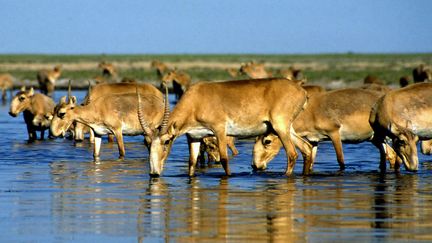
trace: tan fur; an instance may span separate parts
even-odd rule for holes
[[[372,75],[367,75],[364,79],[364,84],[374,84],[383,85],[384,83],[379,77]]]
[[[143,83],[144,84],[128,83],[104,83],[102,84],[98,84],[91,88],[91,92],[87,94],[84,100],[84,104],[88,104],[92,101],[102,96],[108,95],[123,94],[135,94],[138,88],[141,95],[147,96],[151,97],[152,96],[156,97],[161,100],[163,99],[162,94],[159,90],[152,85]],[[83,124],[77,123],[74,128],[74,139],[77,141],[82,141],[84,138],[85,130],[84,132],[85,127]],[[112,142],[113,140],[112,135],[109,135],[109,141]],[[93,135],[90,136],[90,141],[93,142]]]
[[[104,61],[103,61],[98,64],[98,69],[99,67],[102,71],[102,75],[109,78],[116,78],[117,76],[117,71],[115,67],[112,63],[108,63]]]
[[[156,73],[159,80],[162,80],[163,75],[169,70],[168,66],[162,62],[158,60],[153,60],[151,63],[150,67],[156,69]]]
[[[281,69],[279,72],[281,77],[283,77],[289,79],[302,79],[303,77],[302,70],[294,67],[295,66],[291,66],[285,69]]]
[[[199,150],[200,139],[210,135],[216,136],[221,157],[221,162],[227,175],[230,175],[227,150],[227,136],[240,137],[254,137],[274,129],[282,140],[286,151],[287,159],[287,169],[285,173],[288,175],[292,173],[297,154],[291,141],[289,131],[293,121],[303,108],[306,102],[306,91],[300,87],[298,83],[285,79],[255,79],[249,80],[218,82],[209,83],[205,82],[194,84],[187,90],[170,115],[167,123],[166,130],[162,129],[161,133],[154,137],[151,147],[150,164],[150,174],[158,176],[162,173],[164,163],[167,158],[173,142],[180,135],[187,134],[190,151],[190,154],[198,154],[195,149]],[[194,175],[196,163],[196,157],[189,160],[189,176]]]
[[[5,101],[7,97],[7,92],[9,89],[10,93],[10,96],[12,99],[13,95],[13,77],[8,73],[2,73],[4,74],[0,74],[0,89],[2,92],[2,100]]]
[[[230,77],[235,78],[239,76],[239,70],[236,68],[227,68],[226,70],[228,73]]]
[[[76,106],[76,100],[73,96],[67,103],[65,97],[56,107],[54,116],[51,126],[51,131],[54,136],[58,136],[65,133],[74,121],[84,124],[90,127],[95,133],[94,159],[98,161],[100,154],[100,138],[102,135],[113,134],[116,138],[118,146],[120,158],[125,157],[125,151],[123,139],[123,135],[142,135],[143,131],[137,115],[137,93],[130,93],[128,94],[112,94],[101,96],[93,100],[89,104],[82,106]],[[143,104],[143,117],[150,125],[152,129],[156,129],[160,124],[163,114],[163,99],[161,94],[157,95],[140,94]]]
[[[269,72],[265,69],[264,64],[260,63],[256,63],[252,61],[241,65],[240,70],[239,68],[239,73],[242,74],[246,75],[250,78],[255,79],[264,78],[268,78],[272,76],[270,72]]]
[[[53,93],[55,89],[55,84],[57,80],[61,75],[62,71],[61,69],[61,65],[57,65],[51,70],[46,69],[42,70],[37,73],[37,78],[39,85],[39,86],[41,93],[45,94],[51,97],[52,97]]]
[[[209,136],[211,137],[207,137],[203,138],[200,147],[200,153],[199,155],[201,163],[205,161],[205,154],[207,154],[207,158],[209,162],[213,161],[220,161],[220,152],[218,148],[218,144],[217,140],[215,136]],[[235,156],[239,153],[236,147],[235,146],[235,138],[230,136],[227,136],[227,145],[231,151],[233,156]]]
[[[432,83],[418,83],[396,90],[390,91],[378,101],[372,110],[369,121],[374,130],[375,134],[374,140],[376,146],[381,150],[381,170],[385,170],[385,161],[383,157],[385,150],[382,146],[386,136],[390,137],[393,141],[394,148],[404,164],[407,170],[414,171],[418,170],[418,161],[416,144],[418,140],[425,140],[432,139]]]
[[[162,78],[163,79],[161,80],[167,84],[171,82],[172,82],[173,88],[175,94],[177,99],[179,99],[183,94],[186,89],[190,86],[191,82],[191,77],[186,73],[182,71],[174,70],[167,72]]]
[[[15,118],[19,113],[23,112],[24,118],[27,128],[30,143],[32,141],[37,140],[36,131],[40,131],[40,139],[43,140],[44,138],[44,131],[50,127],[50,120],[46,116],[46,114],[52,113],[54,109],[55,104],[53,100],[49,97],[45,95],[38,93],[35,94],[32,87],[29,91],[24,88],[20,91],[19,91],[11,101],[9,114]]]
[[[326,92],[325,88],[319,85],[302,85],[303,89],[305,89],[307,93],[308,98],[309,97]]]
[[[305,110],[298,116],[294,122],[294,126],[293,141],[302,153],[304,160],[303,174],[309,174],[312,169],[316,154],[317,143],[324,140],[331,140],[335,148],[338,162],[342,171],[345,168],[342,147],[342,142],[347,143],[357,143],[365,141],[371,141],[373,135],[373,131],[368,121],[371,107],[383,94],[371,90],[355,89],[343,89],[333,91],[320,93],[309,97],[308,104]],[[274,135],[271,135],[258,137],[254,147],[254,155],[253,166],[258,169],[265,169],[269,161],[277,155],[282,145],[278,138]]]
[[[392,90],[389,86],[383,84],[373,83],[365,83],[359,88],[365,89],[377,91],[382,93],[386,93]]]

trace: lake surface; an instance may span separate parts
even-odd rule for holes
[[[126,138],[126,160],[117,161],[118,153],[117,144],[108,144],[104,137],[101,154],[101,162],[93,163],[92,146],[88,141],[78,144],[66,139],[57,138],[28,144],[26,130],[22,115],[14,119],[8,115],[9,103],[0,107],[0,242],[57,242],[70,241],[87,242],[91,241],[126,242],[189,242],[193,241],[216,242],[334,242],[361,241],[383,242],[432,240],[432,157],[420,155],[420,166],[418,173],[409,173],[402,168],[400,175],[389,171],[383,176],[378,173],[378,152],[372,144],[344,145],[347,171],[339,173],[334,151],[330,143],[320,143],[313,176],[301,176],[302,160],[298,159],[294,176],[288,177],[282,175],[287,163],[283,151],[272,161],[265,172],[254,173],[251,168],[252,140],[237,141],[236,145],[240,154],[229,161],[233,176],[226,177],[220,165],[210,165],[198,170],[196,178],[187,177],[188,149],[184,135],[176,140],[162,177],[154,179],[149,178],[148,153],[143,144],[141,136]],[[81,101],[84,91],[74,92]],[[57,100],[63,92],[56,92]]]

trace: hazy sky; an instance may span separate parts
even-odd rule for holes
[[[356,53],[423,52],[432,52],[432,1],[428,0],[309,0],[286,1],[260,0],[169,0],[140,1],[114,0],[0,0],[0,53],[33,53],[80,54],[89,53],[124,54],[207,53],[281,53],[285,54],[304,53],[342,53],[351,51]]]

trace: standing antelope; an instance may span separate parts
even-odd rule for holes
[[[240,74],[244,74],[253,79],[268,78],[272,76],[273,75],[269,72],[265,70],[264,64],[260,63],[256,63],[252,61],[241,65],[239,72]]]
[[[183,95],[184,91],[188,88],[191,83],[191,78],[187,73],[180,71],[176,70],[172,70],[167,73],[162,77],[162,81],[166,84],[170,82],[172,82],[173,90],[175,94],[177,99],[178,99]]]
[[[102,71],[102,75],[109,78],[116,78],[117,76],[117,71],[115,67],[112,63],[108,63],[104,61],[103,61],[98,64],[98,69],[99,67]]]
[[[27,127],[29,142],[36,140],[36,131],[40,131],[40,139],[43,140],[45,130],[49,129],[50,125],[50,120],[46,116],[46,114],[52,113],[54,109],[55,104],[53,100],[49,97],[43,94],[38,93],[34,93],[33,87],[27,90],[23,87],[14,97],[11,102],[9,114],[13,117],[15,117],[21,112],[23,112],[25,122]]]
[[[290,67],[285,69],[281,69],[279,72],[282,78],[283,77],[289,79],[296,79],[298,80],[303,78],[302,70],[298,68],[293,67],[295,66],[290,66]]]
[[[8,89],[10,92],[10,96],[12,99],[13,95],[13,79],[11,75],[7,73],[2,73],[4,74],[0,74],[0,88],[2,92],[2,101],[6,101],[7,93],[6,95]]]
[[[61,70],[61,65],[56,65],[52,70],[48,70],[46,69],[42,70],[37,73],[37,79],[39,84],[40,92],[51,97],[53,96],[53,93],[55,89],[55,85],[56,81],[60,76],[62,71]]]
[[[386,149],[384,145],[386,135],[393,140],[393,147],[408,171],[418,171],[418,159],[416,143],[420,140],[425,140],[432,139],[432,83],[417,83],[406,87],[388,92],[385,96],[381,97],[374,106],[370,115],[369,121],[374,131],[374,144],[379,148],[381,156],[380,159],[380,167],[381,171],[385,171],[386,167],[385,160],[385,155]]]
[[[227,175],[231,174],[228,163],[227,144],[227,136],[240,137],[253,137],[273,131],[278,135],[283,142],[287,158],[287,164],[286,175],[291,175],[297,155],[291,140],[290,131],[293,121],[303,108],[307,99],[305,90],[296,82],[285,79],[257,79],[253,80],[246,80],[204,83],[204,82],[193,85],[188,89],[170,114],[167,107],[160,132],[153,135],[150,153],[150,175],[158,176],[162,173],[164,165],[174,140],[182,134],[187,134],[190,155],[189,164],[189,176],[194,175],[201,138],[212,135],[216,136],[220,153],[222,165]]]
[[[349,88],[316,94],[309,97],[308,104],[305,110],[301,112],[294,122],[294,127],[293,140],[296,146],[302,153],[304,160],[303,174],[310,174],[316,157],[317,147],[319,142],[325,140],[331,140],[335,149],[338,163],[342,171],[345,167],[342,146],[342,142],[347,143],[359,143],[365,141],[371,141],[374,135],[372,128],[369,124],[369,116],[371,109],[374,104],[382,95],[382,93],[370,90],[362,89],[353,89]],[[252,167],[255,169],[265,169],[268,162],[276,156],[282,146],[280,141],[277,136],[271,134],[257,138],[254,146]],[[390,164],[391,162],[392,166],[396,157],[393,150],[388,146]]]
[[[135,94],[137,89],[141,95],[145,96],[149,96],[162,97],[162,93],[156,88],[152,85],[143,83],[142,84],[128,83],[101,83],[103,84],[98,84],[92,87],[89,84],[89,90],[83,102],[85,106],[98,98],[102,96],[108,95],[123,94]],[[74,139],[77,141],[82,141],[84,138],[84,134],[83,130],[85,125],[80,123],[76,123],[74,129]],[[94,143],[94,136],[92,130],[90,130],[90,141]],[[112,134],[108,134],[109,140],[111,143],[113,140]]]
[[[82,106],[77,106],[75,96],[69,96],[68,102],[64,96],[55,109],[51,125],[51,131],[54,136],[58,136],[65,133],[74,121],[81,123],[90,127],[95,133],[94,151],[93,155],[96,162],[100,158],[101,135],[113,134],[116,138],[118,146],[120,159],[124,158],[125,154],[123,135],[134,136],[143,134],[143,130],[140,122],[144,122],[148,125],[144,131],[145,134],[151,133],[151,131],[157,128],[161,122],[164,111],[163,98],[160,92],[156,95],[130,93],[128,94],[112,94],[101,96]],[[147,147],[150,142],[149,137],[146,137]],[[137,107],[138,102],[142,107]],[[141,103],[136,101],[142,99]],[[137,113],[141,114],[139,119]]]
[[[413,69],[412,73],[414,82],[416,83],[421,82],[432,81],[432,74],[431,70],[424,65],[425,64],[420,64],[419,66]]]
[[[153,60],[151,63],[151,68],[155,68],[156,69],[156,73],[159,80],[162,80],[163,75],[169,70],[169,69],[166,64],[158,60]]]

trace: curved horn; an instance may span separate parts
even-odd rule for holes
[[[91,82],[92,81],[88,80],[88,91],[86,96],[84,100],[84,105],[88,105],[90,102],[91,86]]]
[[[167,132],[168,126],[167,128],[168,122],[168,121],[170,114],[169,104],[168,93],[168,88],[166,83],[164,81],[163,84],[165,87],[165,100],[164,98],[165,105],[164,114],[161,126],[161,134],[165,134]]]
[[[142,110],[142,103],[140,93],[139,95],[138,85],[136,85],[136,91],[138,102],[138,118],[141,126],[143,130],[145,135],[151,136],[153,135],[153,131],[150,127],[148,123],[145,121],[144,116]]]
[[[67,98],[68,96],[68,101],[72,100],[71,99],[71,80],[69,80],[68,87],[68,93]]]

